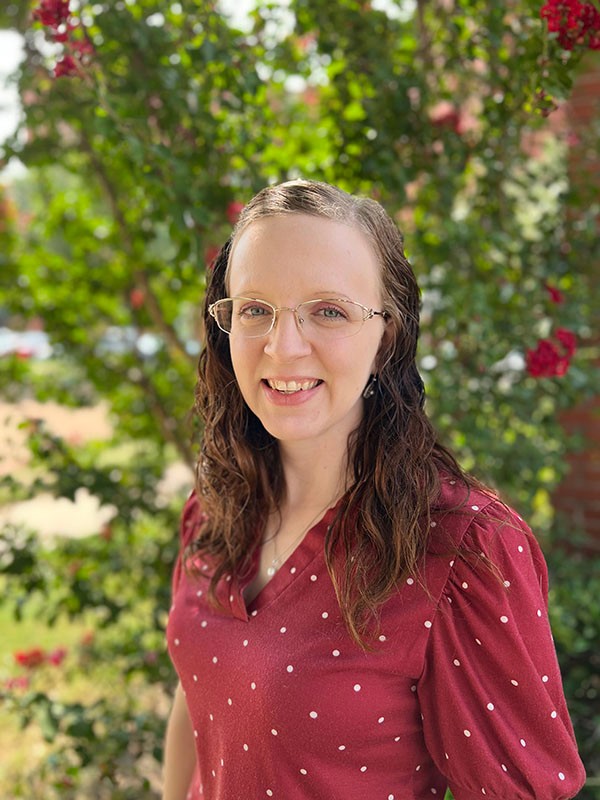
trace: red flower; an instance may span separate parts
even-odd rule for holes
[[[244,203],[237,201],[231,201],[228,205],[226,210],[227,218],[231,225],[234,225],[238,220],[241,213],[244,208]]]
[[[549,32],[557,34],[557,41],[563,49],[570,50],[579,45],[594,49],[600,49],[600,13],[595,6],[590,3],[579,0],[549,0],[541,9],[540,14],[542,18],[547,20]]]
[[[33,13],[33,18],[39,21],[44,25],[53,28],[57,28],[68,21],[69,15],[69,0],[41,0],[39,7]]]
[[[55,666],[59,666],[67,655],[67,649],[63,647],[58,647],[50,652],[47,656],[47,662]]]
[[[15,661],[20,665],[28,669],[32,669],[37,667],[44,663],[46,659],[46,654],[43,649],[36,647],[29,650],[17,651],[14,654]]]
[[[576,337],[574,333],[564,328],[558,328],[555,334],[555,337],[560,343],[566,352],[567,357],[570,358],[574,355],[576,348]]]
[[[562,304],[565,298],[562,292],[555,287],[545,283],[545,287],[550,297],[550,302],[557,304]]]
[[[576,348],[576,336],[570,331],[563,328],[558,328],[554,336],[555,342],[546,339],[540,340],[535,350],[528,350],[526,354],[526,365],[528,373],[533,377],[563,377],[568,370],[571,360]]]
[[[73,57],[69,55],[65,55],[60,61],[58,61],[55,67],[54,72],[55,77],[70,77],[76,74],[78,70],[77,64]]]

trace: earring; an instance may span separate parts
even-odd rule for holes
[[[364,390],[363,389],[362,397],[365,399],[369,399],[375,394],[377,386],[377,375],[373,374],[370,378]]]

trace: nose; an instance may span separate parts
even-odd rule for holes
[[[263,351],[273,359],[280,361],[287,361],[302,357],[311,352],[311,346],[305,337],[298,321],[297,315],[292,308],[283,308],[278,311],[273,329],[268,335]]]

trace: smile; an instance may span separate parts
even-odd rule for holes
[[[307,391],[314,388],[323,382],[321,380],[289,381],[268,379],[263,381],[272,389],[284,394],[292,394],[301,391]]]

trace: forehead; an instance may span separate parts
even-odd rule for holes
[[[299,295],[318,294],[320,290],[335,290],[361,302],[376,302],[380,297],[380,265],[366,233],[356,227],[332,220],[299,213],[262,217],[249,224],[234,242],[229,262],[227,278],[228,290],[233,295],[248,293]]]

